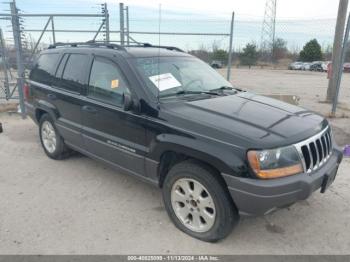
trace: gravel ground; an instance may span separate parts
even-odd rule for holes
[[[80,155],[76,155],[64,161],[55,161],[47,158],[40,146],[37,127],[31,120],[21,120],[19,116],[2,113],[0,117],[4,127],[4,133],[0,134],[0,254],[204,254],[350,254],[350,178],[349,173],[350,159],[345,159],[339,169],[339,173],[335,182],[325,194],[315,193],[308,200],[299,202],[287,209],[280,210],[265,217],[249,218],[242,219],[239,225],[227,239],[215,244],[205,243],[194,239],[177,230],[169,220],[163,206],[159,190],[132,177],[118,174],[114,171],[95,161]],[[342,144],[349,143],[349,119],[334,119],[336,140]],[[251,72],[247,70],[239,70],[241,78],[234,78],[235,83],[249,81],[245,78],[254,73],[256,79],[260,79],[262,72]],[[243,88],[254,89],[254,85],[247,84]],[[286,72],[287,77],[281,79],[282,84],[290,77]],[[313,100],[309,104],[317,106],[317,102]],[[278,81],[270,75],[272,81]],[[308,102],[301,99],[302,104]],[[317,92],[305,91],[311,94]],[[251,83],[255,83],[251,77]]]
[[[300,105],[304,107],[328,116],[332,106],[323,102],[325,100],[328,86],[327,73],[304,71],[257,69],[253,70],[246,69],[233,69],[231,78],[234,85],[243,89],[251,90],[257,93],[266,94],[285,94],[296,95],[300,97]],[[339,95],[339,102],[338,115],[350,117],[350,74],[344,72]],[[226,77],[226,69],[221,69],[220,72]]]

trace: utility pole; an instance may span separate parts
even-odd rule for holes
[[[24,68],[22,56],[22,51],[21,32],[18,11],[15,1],[14,1],[10,3],[12,22],[12,27],[15,46],[16,51],[17,69],[17,88],[19,95],[19,99],[22,118],[24,119],[26,116],[25,108],[24,103],[23,89],[24,83]]]
[[[276,19],[277,5],[277,1],[278,0],[274,1],[274,5],[273,12],[274,10],[273,19],[273,28],[272,32],[273,30],[272,40],[271,55],[271,59],[272,63],[276,62],[275,59],[275,48],[276,32]]]
[[[266,0],[264,17],[261,34],[261,39],[260,48],[263,55],[263,59],[268,61],[273,62],[273,56],[275,43],[275,39],[276,33],[275,34],[276,26],[276,16],[277,0]]]
[[[349,43],[350,25],[350,14],[349,12],[345,34],[345,35],[342,48],[341,57],[341,66],[339,67],[338,78],[336,82],[335,80],[335,95],[333,101],[332,110],[331,114],[333,115],[331,116],[335,116],[338,102],[339,92],[341,82],[343,71],[343,65],[345,61],[346,53],[349,47]]]
[[[342,61],[342,46],[343,42],[344,30],[346,21],[348,2],[348,0],[340,0],[339,3],[338,14],[335,33],[334,41],[333,45],[332,66],[332,73],[331,77],[329,81],[326,100],[330,102],[334,102],[336,91],[336,86],[339,76],[339,70],[343,68]]]

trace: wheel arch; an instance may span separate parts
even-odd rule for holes
[[[152,158],[157,160],[159,162],[157,175],[158,175],[159,186],[161,187],[166,175],[173,166],[178,163],[185,160],[191,159],[206,166],[211,169],[224,181],[221,173],[237,176],[241,176],[245,166],[244,161],[239,158],[231,149],[231,151],[224,147],[220,147],[219,145],[208,144],[203,141],[172,135],[162,135],[162,141],[159,141],[152,149]]]
[[[39,123],[40,120],[43,114],[49,114],[51,118],[55,121],[58,117],[58,113],[55,106],[43,100],[39,100],[37,106],[35,110],[35,120]]]

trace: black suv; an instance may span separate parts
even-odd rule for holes
[[[179,229],[194,237],[206,241],[216,241],[227,236],[239,219],[239,215],[263,215],[308,197],[318,188],[323,193],[333,181],[343,154],[334,143],[331,129],[326,119],[310,111],[269,98],[243,91],[234,87],[208,65],[176,48],[145,45],[125,47],[112,45],[96,44],[62,44],[53,46],[41,53],[24,88],[27,112],[39,126],[40,139],[45,152],[50,158],[59,159],[66,157],[73,150],[106,163],[120,171],[137,177],[158,186],[162,189],[165,207],[171,219]]]

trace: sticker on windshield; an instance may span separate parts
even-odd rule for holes
[[[161,91],[181,86],[181,84],[171,73],[167,73],[165,74],[157,75],[149,77],[150,81]]]

